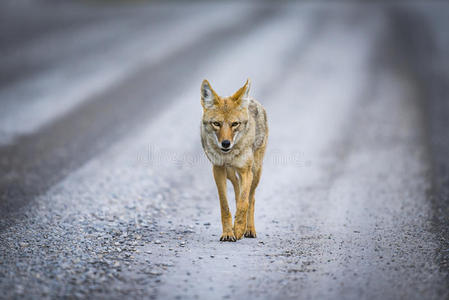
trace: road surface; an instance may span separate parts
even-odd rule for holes
[[[439,2],[386,4],[376,3],[225,3],[94,3],[6,1],[1,13],[0,104],[0,299],[70,298],[144,299],[449,299],[449,151],[448,122],[449,44],[449,5]],[[235,243],[218,242],[221,232],[219,205],[210,165],[200,147],[199,126],[201,115],[199,87],[205,77],[220,94],[231,94],[249,77],[253,81],[251,94],[263,104],[268,112],[270,135],[261,183],[256,194],[256,239],[243,239]]]

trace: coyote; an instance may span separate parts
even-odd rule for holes
[[[204,152],[213,165],[213,173],[217,188],[220,202],[222,226],[223,232],[219,241],[235,241],[243,237],[256,238],[256,232],[254,222],[255,191],[260,179],[262,168],[262,164],[268,137],[268,124],[265,110],[261,104],[249,96],[250,80],[248,79],[243,87],[229,97],[219,97],[207,80],[203,81],[201,87],[201,102],[203,109],[203,114],[201,126],[201,139]],[[236,210],[234,227],[232,227],[232,216],[228,205],[226,191],[226,179],[230,180],[234,188],[236,204]]]

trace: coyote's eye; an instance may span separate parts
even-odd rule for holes
[[[220,126],[220,122],[214,121],[216,122],[212,122],[212,125],[216,127],[219,127]]]
[[[236,127],[241,123],[239,122],[233,122],[231,125],[231,127]]]

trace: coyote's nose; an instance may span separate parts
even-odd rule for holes
[[[229,148],[231,144],[232,143],[228,140],[223,140],[222,143],[221,142],[223,148]]]

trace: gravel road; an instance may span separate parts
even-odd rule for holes
[[[49,1],[5,2],[1,11],[0,48],[0,290],[2,299],[77,298],[98,299],[449,299],[449,106],[447,98],[449,90],[449,5],[442,2],[377,3],[239,2],[158,3],[53,2]],[[220,94],[230,94],[248,78],[252,78],[252,95],[266,107],[271,132],[261,182],[256,194],[256,239],[243,239],[235,243],[219,242],[221,231],[219,204],[210,165],[202,151],[199,134],[201,111],[199,90],[202,79],[206,77]]]

